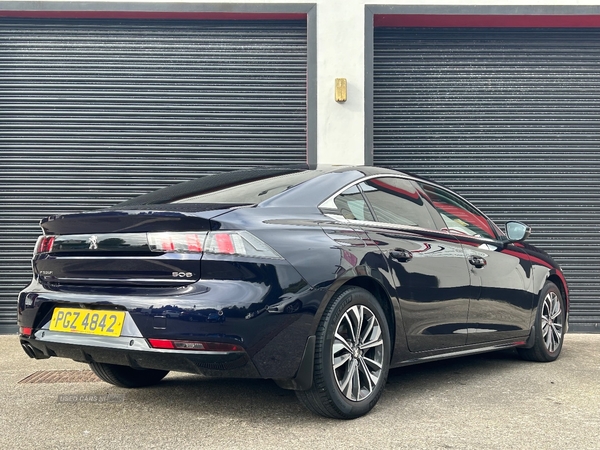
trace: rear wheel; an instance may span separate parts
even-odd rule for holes
[[[119,387],[128,388],[135,388],[153,385],[158,383],[170,372],[168,371],[153,369],[136,369],[126,366],[93,362],[89,364],[91,369],[101,380]]]
[[[367,291],[358,287],[348,287],[339,292],[327,307],[316,333],[316,342],[313,381],[312,387],[306,391],[295,391],[299,399],[310,411],[323,416],[341,419],[351,419],[359,417],[369,412],[379,400],[387,380],[391,350],[390,334],[385,314],[377,299]]]
[[[527,360],[543,362],[550,362],[556,360],[561,352],[565,329],[565,319],[566,315],[563,298],[559,289],[554,283],[547,281],[540,294],[540,297],[535,324],[535,335],[533,347],[528,349],[522,348],[517,349],[521,357]]]

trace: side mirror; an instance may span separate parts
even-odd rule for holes
[[[531,228],[525,224],[515,221],[506,222],[505,227],[507,236],[511,242],[519,242],[523,241],[528,238],[531,232]]]

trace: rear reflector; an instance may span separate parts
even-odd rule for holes
[[[183,350],[202,351],[225,352],[241,352],[244,350],[238,345],[225,343],[190,341],[175,340],[155,339],[148,339],[149,344],[154,348],[162,349]]]
[[[33,332],[33,328],[27,327],[20,327],[19,332],[22,335],[27,337],[31,336]]]
[[[53,236],[40,236],[37,241],[36,246],[34,252],[34,254],[44,253],[48,253],[52,251],[52,248],[54,243],[55,237]]]

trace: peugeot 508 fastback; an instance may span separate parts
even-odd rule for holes
[[[190,372],[212,377],[242,377],[274,379],[280,387],[295,390],[300,401],[311,411],[328,417],[350,419],[366,414],[377,402],[384,389],[389,368],[467,354],[515,347],[524,359],[551,362],[559,356],[568,319],[568,287],[560,268],[545,252],[523,242],[531,231],[525,224],[513,221],[506,223],[504,232],[469,202],[439,184],[405,173],[371,166],[245,170],[215,175],[165,188],[100,211],[53,216],[43,219],[32,262],[33,280],[17,299],[20,342],[26,353],[33,358],[63,357],[86,363],[99,378],[118,387],[134,388],[156,384],[170,371]]]

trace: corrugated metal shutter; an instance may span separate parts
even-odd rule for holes
[[[374,71],[374,162],[379,165],[403,168],[437,180],[457,190],[480,207],[499,223],[512,219],[521,219],[534,227],[531,242],[545,249],[562,265],[571,289],[571,330],[600,331],[600,145],[600,30],[592,29],[376,29]]]
[[[267,164],[284,165],[306,162],[306,96],[307,54],[306,21],[149,21],[0,19],[0,326],[16,324],[16,295],[30,280],[29,260],[39,230],[38,221],[45,215],[99,208],[166,185],[212,173]]]

